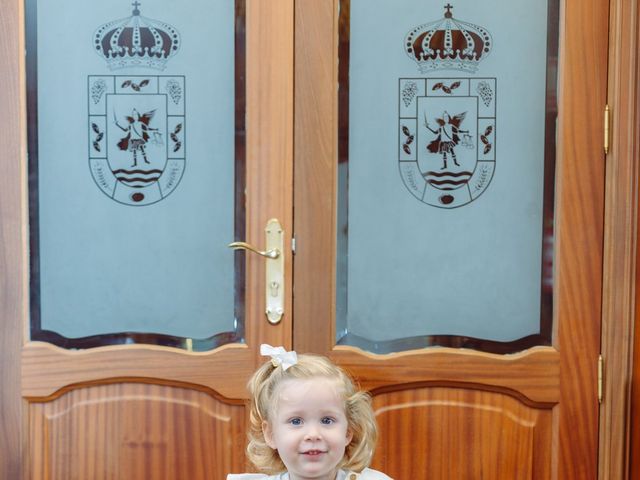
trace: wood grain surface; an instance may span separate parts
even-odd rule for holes
[[[29,403],[30,471],[28,477],[33,480],[91,480],[124,479],[130,480],[225,479],[227,473],[244,469],[244,451],[237,445],[244,445],[246,436],[244,405],[228,405],[205,393],[184,388],[134,383],[116,383],[110,385],[92,386],[73,390],[52,401]]]
[[[473,384],[480,388],[508,391],[525,403],[553,405],[559,402],[559,381],[560,373],[559,354],[555,349],[548,347],[537,347],[514,355],[498,355],[462,349],[436,348],[422,352],[412,351],[386,355],[377,355],[364,352],[352,347],[339,346],[332,349],[329,356],[357,377],[362,388],[375,391],[400,384],[409,385],[427,381],[434,383],[464,383]]]
[[[597,363],[599,353],[602,307],[602,274],[604,195],[603,111],[606,103],[607,73],[608,3],[600,0],[570,0],[564,3],[564,28],[561,32],[561,41],[558,134],[559,139],[556,231],[555,322],[557,333],[554,344],[560,352],[560,408],[557,427],[557,469],[553,473],[560,479],[597,479],[598,436]]]
[[[26,291],[25,254],[26,250],[24,189],[25,178],[23,168],[25,160],[24,135],[26,122],[24,115],[25,104],[24,100],[22,2],[15,0],[2,0],[0,12],[0,172],[0,300],[0,479],[20,480],[25,438],[22,432],[22,402],[20,396],[20,351],[23,341],[26,309],[25,305]]]
[[[481,478],[492,479],[549,479],[552,415],[551,409],[538,409],[527,406],[509,396],[498,393],[478,391],[471,388],[431,387],[378,394],[373,398],[376,415],[382,433],[373,467],[397,479],[409,478],[406,472],[421,472],[420,478],[435,479],[477,480]],[[420,455],[407,456],[402,451],[412,444],[411,450],[425,452]]]
[[[294,0],[247,0],[247,194],[247,241],[263,250],[265,239],[264,229],[269,219],[277,217],[284,229],[285,281],[285,311],[282,322],[275,326],[268,323],[265,314],[265,259],[247,252],[247,295],[246,316],[248,324],[247,342],[256,355],[260,342],[291,347],[292,323],[292,280],[291,241],[293,230],[293,55],[293,26]],[[258,358],[254,364],[261,363],[264,359]]]
[[[263,342],[309,351],[326,352],[355,375],[365,388],[372,390],[382,434],[374,465],[401,480],[427,471],[431,478],[509,478],[569,480],[624,478],[626,445],[624,412],[628,385],[630,310],[637,274],[628,263],[635,256],[638,137],[637,69],[638,8],[634,1],[612,0],[611,21],[606,0],[567,0],[562,3],[558,155],[555,329],[553,347],[540,347],[521,354],[502,356],[444,349],[377,356],[348,347],[334,348],[337,128],[337,1],[295,0],[273,0],[247,0],[247,239],[242,239],[262,248],[266,220],[277,216],[285,228],[286,280],[285,316],[281,325],[269,326],[264,317],[264,259],[247,255],[247,344],[224,347],[210,354],[179,352],[160,347],[125,346],[74,353],[36,342],[21,345],[27,327],[25,147],[22,2],[3,0],[0,12],[0,163],[3,173],[0,179],[0,279],[0,479],[34,479],[165,478],[222,479],[229,470],[244,470],[243,460],[229,442],[244,444],[246,378],[258,363],[257,346]],[[606,170],[602,152],[602,116],[608,82],[617,89],[609,94],[616,131]],[[601,418],[595,401],[601,315],[607,379]],[[297,237],[295,268],[291,269],[290,234]],[[640,435],[635,428],[631,450],[640,456]],[[632,461],[630,479],[640,475],[640,464]],[[636,389],[634,413],[640,410],[640,396]],[[607,77],[607,49],[613,52]],[[295,273],[296,303],[291,300]]]
[[[247,380],[253,370],[253,353],[245,346],[235,344],[221,347],[213,353],[195,353],[166,347],[152,346],[113,346],[77,351],[70,351],[42,342],[29,342],[23,347],[22,370],[22,393],[24,397],[41,401],[45,398],[53,397],[63,391],[118,378],[147,378],[149,383],[155,382],[187,384],[216,391],[220,395],[229,399],[242,399],[248,396],[245,386]]]
[[[604,397],[600,412],[599,479],[640,478],[640,445],[635,442],[629,458],[629,433],[640,435],[637,406],[630,405],[631,385],[637,390],[640,343],[633,346],[634,320],[638,319],[638,258],[637,251],[639,159],[640,155],[640,109],[638,92],[640,77],[637,49],[640,45],[640,10],[636,1],[613,0],[611,6],[609,36],[609,84],[608,103],[611,109],[612,134],[610,151],[606,161],[605,217],[602,352],[604,360]],[[627,478],[630,458],[632,471]]]
[[[337,149],[337,58],[337,1],[296,0],[295,31],[295,159],[294,218],[296,242],[296,255],[294,259],[296,298],[294,314],[296,325],[293,334],[294,347],[301,352],[321,352],[326,350],[326,338],[332,335],[335,304],[334,290],[335,274],[336,177]],[[307,324],[312,324],[314,328],[303,328]]]

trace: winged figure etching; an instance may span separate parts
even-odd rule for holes
[[[130,115],[125,116],[126,123],[125,126],[119,124],[114,110],[114,119],[115,125],[127,134],[116,144],[120,150],[132,152],[133,158],[133,167],[137,166],[138,156],[138,152],[140,152],[145,163],[150,163],[147,157],[146,146],[149,141],[155,144],[162,144],[162,135],[158,128],[152,128],[150,125],[156,111],[155,109],[145,113],[141,114],[134,108]]]
[[[426,147],[429,152],[442,155],[443,165],[440,169],[447,169],[448,154],[456,166],[460,166],[456,157],[455,148],[461,141],[460,135],[464,134],[463,144],[469,146],[470,139],[469,130],[462,130],[461,126],[466,116],[467,112],[463,112],[459,114],[452,116],[445,110],[441,117],[435,119],[437,124],[437,128],[431,128],[425,114],[424,123],[425,127],[436,136]]]

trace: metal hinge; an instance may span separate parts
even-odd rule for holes
[[[598,378],[597,382],[598,398],[599,403],[601,404],[603,400],[603,386],[604,364],[604,360],[601,353],[598,358]]]
[[[295,255],[296,251],[296,238],[294,235],[291,240],[291,249],[293,254]]]
[[[606,156],[609,153],[610,143],[610,109],[609,104],[605,105],[604,118],[604,152]]]

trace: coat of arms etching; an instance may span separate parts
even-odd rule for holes
[[[120,75],[92,75],[88,77],[89,145],[89,164],[94,181],[107,196],[120,203],[128,205],[148,205],[160,201],[174,191],[181,179],[185,169],[185,97],[186,81],[183,75]],[[180,36],[177,30],[168,24],[142,16],[139,7],[141,3],[134,1],[132,16],[104,24],[94,33],[94,49],[105,61],[110,70],[121,70],[125,73],[127,68],[164,70],[168,60],[179,51]]]
[[[496,111],[497,79],[468,76],[439,77],[431,73],[441,70],[456,70],[467,73],[475,73],[481,60],[489,54],[493,42],[490,33],[480,26],[464,22],[453,17],[451,4],[446,4],[444,18],[412,29],[405,37],[405,50],[408,56],[417,63],[420,72],[430,75],[425,78],[399,78],[399,145],[398,149],[399,171],[405,186],[416,198],[424,203],[441,208],[456,208],[472,202],[486,190],[494,175],[496,160]]]

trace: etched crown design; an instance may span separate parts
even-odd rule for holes
[[[96,52],[105,59],[111,70],[129,67],[146,67],[163,70],[168,60],[178,52],[180,44],[180,34],[175,28],[167,23],[155,20],[142,16],[139,9],[140,3],[136,1],[132,3],[134,9],[130,17],[112,21],[99,27],[94,34],[94,45]]]
[[[492,47],[492,38],[489,32],[483,27],[454,18],[451,11],[454,7],[450,4],[446,4],[443,18],[439,20],[419,26],[411,30],[405,37],[405,52],[417,63],[421,73],[425,73],[435,70],[451,69],[475,72],[480,62],[489,54]]]

